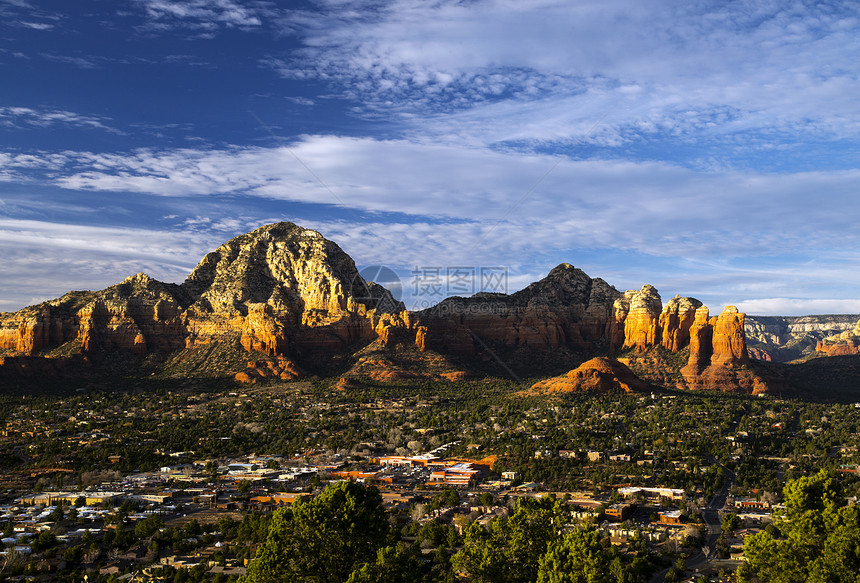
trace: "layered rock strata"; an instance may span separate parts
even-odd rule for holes
[[[771,316],[748,316],[745,320],[745,333],[751,358],[767,361],[786,362],[813,355],[820,343],[824,348],[823,353],[828,353],[828,344],[838,344],[838,336],[845,332],[852,332],[856,325],[860,315],[822,315],[789,317]]]
[[[512,295],[483,293],[467,298],[448,298],[433,308],[416,313],[416,319],[427,330],[421,333],[420,346],[471,357],[485,342],[506,347],[542,351],[566,347],[586,351],[593,351],[605,345],[612,319],[613,302],[622,294],[600,278],[592,279],[582,271],[568,264],[560,264],[543,279]]]
[[[860,354],[860,321],[858,321],[852,330],[829,336],[819,341],[816,346],[817,352],[827,356],[840,356]]]
[[[61,298],[11,314],[0,314],[0,353],[11,356],[84,354],[90,357],[118,350],[138,354],[164,353],[217,341],[238,340],[247,351],[262,353],[271,357],[343,350],[352,343],[371,341],[390,324],[410,327],[409,317],[386,289],[362,279],[352,260],[339,247],[316,232],[288,223],[269,225],[228,241],[203,259],[182,285],[164,284],[140,273],[100,292],[73,292]]]

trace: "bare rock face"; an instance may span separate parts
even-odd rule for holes
[[[181,285],[165,284],[140,273],[100,292],[73,292],[55,300],[11,314],[0,314],[0,354],[8,356],[46,354],[52,351],[93,356],[119,350],[140,355],[171,352],[182,348],[234,339],[247,350],[276,358],[286,356],[294,350],[306,353],[342,349],[353,342],[374,340],[381,321],[403,311],[403,304],[395,301],[387,290],[361,278],[352,260],[335,244],[318,234],[289,223],[277,223],[234,238],[206,256]],[[408,318],[398,317],[395,323],[409,328]]]
[[[624,320],[624,343],[622,348],[631,348],[642,350],[659,345],[661,332],[659,321],[662,309],[662,301],[658,292],[653,286],[646,284],[639,291],[633,292],[629,291],[616,301],[615,309],[616,315],[626,312]]]
[[[838,344],[838,336],[845,332],[852,332],[858,321],[860,315],[842,314],[840,315],[816,315],[787,317],[775,316],[748,316],[745,320],[745,332],[750,357],[759,360],[779,362],[786,362],[813,355],[816,351],[819,344],[824,348],[821,352],[825,354],[830,352],[829,345]]]
[[[687,365],[680,370],[688,388],[721,391],[739,391],[757,395],[767,393],[778,387],[760,376],[749,365],[749,358],[744,335],[744,314],[739,312],[735,306],[727,306],[718,317],[708,318],[708,310],[704,307],[697,308],[695,320],[690,329],[690,355]]]
[[[276,223],[232,239],[205,257],[181,286],[192,299],[188,314],[191,341],[205,343],[218,335],[240,332],[244,347],[272,355],[287,354],[293,344],[298,350],[309,352],[342,349],[345,345],[374,338],[376,322],[368,321],[381,314],[404,311],[402,303],[395,301],[387,290],[360,277],[352,259],[335,244],[315,231],[304,229],[291,223]]]
[[[143,355],[154,350],[173,350],[183,345],[184,327],[181,307],[177,299],[181,294],[178,286],[158,282],[143,274],[137,274],[101,292],[71,292],[61,298],[10,314],[0,315],[0,349],[9,354],[32,355],[68,344],[72,353],[90,354],[100,350],[120,349]]]
[[[247,352],[260,352],[272,356],[288,353],[289,347],[287,329],[283,322],[275,317],[271,304],[248,304],[248,314],[243,318],[237,318],[236,321],[241,323],[242,328],[240,342]]]
[[[416,331],[415,344],[417,349],[421,352],[427,351],[427,343],[426,336],[428,330],[426,326],[417,326]]]
[[[711,360],[711,365],[730,366],[747,363],[749,361],[744,332],[744,314],[739,312],[735,306],[727,306],[714,322],[712,342],[713,346],[713,354]]]
[[[579,358],[628,350],[633,355],[676,353],[689,347],[690,357],[681,374],[686,388],[717,388],[722,381],[751,391],[762,389],[749,380],[740,380],[748,362],[744,333],[744,315],[732,308],[713,319],[698,299],[675,297],[663,307],[659,292],[650,285],[623,293],[567,263],[554,267],[546,277],[513,294],[480,293],[468,298],[449,298],[433,308],[411,314],[382,287],[362,279],[349,255],[318,233],[290,223],[276,223],[231,239],[204,257],[182,285],[161,283],[141,273],[99,292],[71,292],[61,298],[9,314],[0,314],[0,356],[22,370],[36,366],[28,357],[79,358],[90,363],[118,351],[143,357],[218,353],[216,349],[226,347],[221,354],[238,370],[229,371],[239,382],[293,378],[312,361],[352,353],[373,343],[386,355],[409,349],[428,362],[434,354],[487,359],[490,352],[507,351],[529,361],[543,354]],[[382,367],[369,375],[381,381],[414,378],[450,379],[438,371],[429,376],[406,366]],[[611,383],[627,382],[614,362],[599,361],[571,378],[585,387],[596,374],[603,386],[607,366],[619,374]],[[639,362],[665,368],[672,359],[661,357]],[[249,352],[250,364],[243,369],[234,350]],[[647,378],[678,378],[677,369]]]
[[[206,256],[191,273],[182,286],[194,300],[191,307],[195,312],[246,315],[250,304],[266,304],[287,324],[318,325],[327,321],[339,320],[343,316],[383,307],[382,312],[404,309],[382,287],[367,284],[358,274],[353,260],[336,245],[315,231],[301,228],[291,223],[277,223],[234,238]]]
[[[693,298],[676,296],[664,306],[659,319],[659,327],[662,346],[672,352],[677,352],[686,346],[690,341],[690,329],[695,322],[697,310],[702,306],[702,302]]]
[[[827,337],[816,344],[816,351],[827,356],[843,356],[847,355],[860,354],[860,321],[858,321],[853,330]]]
[[[709,308],[701,306],[695,312],[694,321],[689,330],[690,340],[690,353],[687,366],[681,371],[685,379],[697,376],[710,364],[713,353],[713,327],[709,318]]]
[[[543,279],[512,295],[483,293],[467,298],[448,298],[435,307],[418,313],[419,324],[427,329],[424,335],[424,346],[468,356],[474,354],[477,345],[487,342],[511,348],[524,348],[541,351],[565,347],[580,350],[592,350],[604,342],[612,316],[612,305],[620,293],[601,279],[592,279],[582,271],[569,264],[560,264]]]
[[[601,392],[619,388],[628,393],[647,390],[648,385],[637,378],[627,366],[616,360],[602,357],[598,357],[590,360],[564,375],[537,382],[530,389],[531,393]]]
[[[284,357],[275,357],[260,361],[250,361],[245,369],[234,376],[235,381],[245,384],[254,384],[263,379],[269,379],[292,380],[301,377],[304,373],[291,359]]]
[[[661,346],[675,353],[687,346],[690,340],[690,329],[695,319],[696,310],[703,304],[695,298],[676,296],[663,306],[659,293],[653,286],[645,285],[639,290],[628,290],[614,303],[614,320],[611,332],[611,345],[614,350],[631,348],[639,351]]]

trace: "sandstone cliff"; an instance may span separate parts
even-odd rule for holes
[[[628,393],[647,390],[648,385],[636,377],[628,367],[617,360],[601,357],[597,357],[586,362],[564,375],[537,382],[531,386],[527,393],[534,394],[581,392],[604,392],[615,389],[620,389]]]
[[[708,308],[700,307],[696,310],[695,319],[690,329],[690,352],[687,364],[680,371],[687,386],[692,389],[722,390],[747,392],[755,395],[767,393],[772,388],[766,379],[762,378],[750,365],[744,334],[744,314],[739,312],[735,306],[727,306],[719,316],[708,318]]]
[[[750,356],[756,359],[777,362],[787,362],[815,354],[817,344],[826,338],[850,331],[855,327],[860,315],[816,315],[814,316],[784,317],[770,316],[748,316],[745,321],[745,331]]]
[[[0,357],[79,358],[91,363],[119,353],[172,363],[189,362],[182,374],[198,374],[208,368],[242,382],[297,378],[313,363],[356,358],[357,352],[371,345],[389,356],[404,346],[418,355],[399,364],[385,356],[365,357],[362,374],[381,380],[394,380],[415,374],[424,379],[466,375],[455,363],[469,367],[488,360],[515,367],[519,361],[539,371],[545,359],[564,357],[554,362],[577,364],[592,356],[627,352],[650,381],[672,382],[682,388],[765,390],[749,380],[743,315],[731,308],[711,319],[699,300],[676,296],[664,306],[657,290],[649,285],[623,293],[567,263],[555,267],[546,277],[513,294],[477,294],[468,298],[450,298],[431,309],[411,314],[382,287],[362,279],[349,255],[318,233],[289,223],[277,223],[231,239],[204,257],[182,285],[161,283],[141,273],[99,292],[72,292],[60,298],[10,314],[0,314]],[[440,356],[430,376],[407,366],[426,367]],[[223,363],[214,367],[211,362],[216,354]],[[648,354],[678,355],[648,359]],[[686,359],[682,372],[676,361]],[[233,370],[223,369],[228,360]]]
[[[709,310],[694,298],[676,296],[664,305],[658,291],[651,285],[622,293],[599,279],[593,279],[569,264],[562,264],[552,270],[547,277],[514,294],[477,294],[469,298],[449,298],[434,308],[415,314],[421,330],[415,338],[418,346],[465,357],[504,358],[508,365],[519,353],[536,362],[540,356],[564,351],[580,355],[628,353],[639,374],[653,382],[684,389],[737,390],[762,393],[768,391],[768,383],[751,369],[744,334],[744,315],[732,306],[716,317],[709,317]],[[654,356],[659,349],[678,357]],[[687,359],[684,365],[677,364],[679,358]]]
[[[819,341],[816,346],[817,352],[827,356],[843,356],[847,355],[860,354],[860,319],[852,330],[846,331],[835,335],[829,336]]]
[[[511,295],[481,293],[468,298],[450,297],[434,307],[416,314],[417,319],[425,329],[421,342],[426,347],[471,357],[485,341],[510,348],[525,348],[536,351],[550,350],[564,347],[587,351],[594,350],[605,344],[612,319],[612,304],[621,294],[600,278],[592,279],[582,271],[568,264],[561,264],[552,270],[546,277]]]
[[[234,238],[206,256],[181,285],[165,284],[140,273],[99,292],[73,292],[61,298],[10,314],[0,314],[0,354],[10,356],[67,356],[78,353],[92,358],[118,350],[139,355],[170,352],[212,342],[237,341],[249,352],[259,352],[272,357],[343,349],[354,342],[374,340],[380,327],[390,320],[408,328],[408,318],[400,315],[404,308],[382,287],[362,279],[353,262],[338,246],[316,232],[288,223],[277,223]]]

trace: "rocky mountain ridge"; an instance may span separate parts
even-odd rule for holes
[[[154,363],[195,363],[181,370],[191,376],[213,369],[247,383],[266,378],[294,379],[317,362],[353,358],[357,351],[372,345],[384,353],[399,350],[440,355],[433,362],[455,360],[467,368],[493,359],[507,368],[557,357],[576,366],[594,356],[662,354],[675,355],[645,369],[645,376],[683,388],[768,392],[768,384],[751,369],[744,334],[744,316],[731,306],[715,317],[698,300],[676,296],[664,305],[653,285],[623,292],[569,264],[558,265],[546,277],[513,294],[477,294],[468,298],[449,298],[427,311],[409,312],[382,287],[362,279],[349,255],[318,233],[290,223],[276,223],[231,239],[204,257],[182,284],[166,284],[140,273],[99,292],[71,292],[61,298],[9,314],[0,314],[0,375],[57,368],[64,361],[95,363],[117,354],[132,355]],[[372,378],[397,380],[398,376],[381,368],[392,359],[363,357],[362,372]],[[462,371],[438,369],[434,378],[462,378]],[[217,346],[220,359],[234,364],[214,366],[209,356]],[[421,372],[397,371],[402,376]]]
[[[375,327],[404,310],[383,287],[362,280],[352,260],[339,247],[316,232],[288,223],[277,223],[232,239],[202,259],[182,285],[161,283],[141,273],[99,292],[71,292],[61,298],[0,316],[0,354],[9,357],[31,357],[38,354],[50,357],[81,355],[90,359],[119,350],[143,356],[154,353],[165,353],[215,342],[237,342],[247,350],[273,356],[327,350],[340,350],[356,341],[375,339]]]

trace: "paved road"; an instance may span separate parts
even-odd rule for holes
[[[712,464],[719,465],[724,469],[724,479],[722,487],[712,498],[701,512],[707,528],[706,540],[703,549],[709,551],[706,553],[701,551],[686,561],[687,572],[709,566],[714,566],[715,562],[720,560],[716,558],[716,544],[722,531],[718,511],[724,507],[729,493],[736,479],[736,475],[717,460],[711,459]],[[669,567],[659,572],[652,577],[649,583],[664,583]]]

